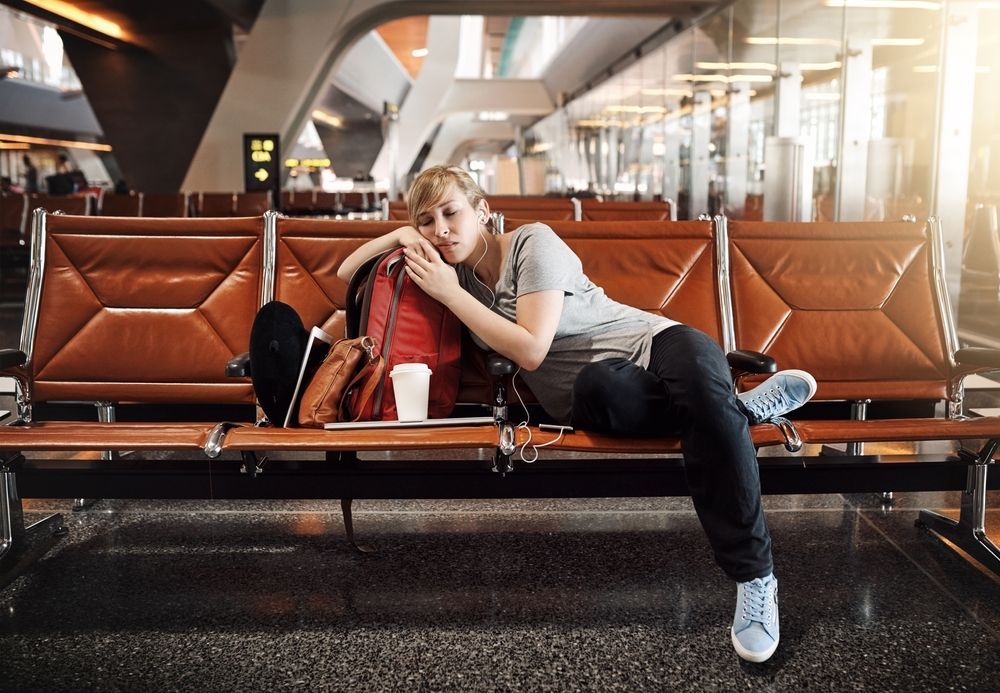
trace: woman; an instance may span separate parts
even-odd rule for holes
[[[580,260],[550,228],[540,223],[527,224],[506,235],[488,235],[489,208],[483,192],[467,173],[457,167],[434,167],[418,175],[410,191],[408,205],[411,224],[365,244],[343,261],[337,275],[346,282],[367,258],[399,245],[405,248],[407,274],[428,294],[444,304],[467,326],[478,343],[511,359],[548,414],[558,421],[591,431],[632,435],[662,435],[666,429],[680,434],[687,477],[695,507],[721,569],[738,583],[736,612],[730,638],[739,655],[748,661],[765,662],[778,647],[779,627],[770,538],[762,513],[756,455],[747,426],[801,407],[816,391],[816,381],[804,371],[782,371],[751,391],[735,396],[725,355],[712,339],[691,327],[614,302],[583,274]]]

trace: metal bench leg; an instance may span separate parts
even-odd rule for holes
[[[98,421],[104,423],[112,423],[116,421],[116,411],[114,403],[110,402],[94,402],[98,415]],[[72,510],[78,512],[86,510],[97,503],[102,499],[96,499],[76,498],[73,503]],[[117,452],[108,450],[101,453],[101,460],[113,460],[118,458]]]
[[[17,493],[14,472],[4,469],[0,473],[0,587],[5,586],[21,574],[36,560],[49,550],[60,537],[67,533],[61,514],[52,515],[27,527],[24,524],[21,500]]]
[[[355,549],[361,553],[370,553],[375,551],[374,547],[367,545],[360,544],[356,541],[353,527],[352,506],[352,499],[348,498],[342,498],[341,503],[344,525],[348,540]]]
[[[975,463],[969,466],[967,487],[962,496],[959,521],[955,521],[938,513],[925,509],[920,511],[916,524],[959,548],[973,557],[995,573],[1000,574],[1000,548],[990,540],[986,533],[985,525],[988,464],[997,450],[997,441],[992,441],[985,447],[985,454],[980,454]]]

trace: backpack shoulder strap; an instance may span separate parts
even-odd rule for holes
[[[377,268],[386,255],[393,251],[386,251],[364,262],[353,275],[349,283],[346,298],[345,338],[354,339],[360,336],[365,327],[361,324],[363,316],[367,314],[366,306],[370,300],[370,292],[375,282],[369,280],[372,274]]]

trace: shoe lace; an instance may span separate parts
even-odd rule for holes
[[[776,387],[767,389],[755,394],[745,406],[753,410],[760,420],[764,421],[779,413],[783,413],[788,408],[788,401],[785,393],[783,389]]]
[[[742,616],[744,620],[770,625],[773,623],[774,605],[776,597],[773,593],[773,583],[766,584],[758,578],[752,581],[744,583]]]

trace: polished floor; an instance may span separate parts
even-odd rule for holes
[[[782,620],[782,642],[773,660],[760,666],[739,661],[728,642],[735,589],[714,566],[692,507],[687,499],[420,502],[358,501],[356,529],[377,551],[359,555],[344,541],[336,502],[102,502],[75,514],[67,501],[29,501],[32,515],[59,510],[67,515],[70,534],[34,568],[0,593],[0,689],[22,691],[145,690],[737,690],[995,690],[1000,663],[1000,580],[967,563],[912,525],[918,507],[956,508],[958,494],[898,494],[895,508],[884,511],[874,495],[769,497],[767,518],[774,538]],[[990,532],[1000,535],[1000,511],[990,511]]]

